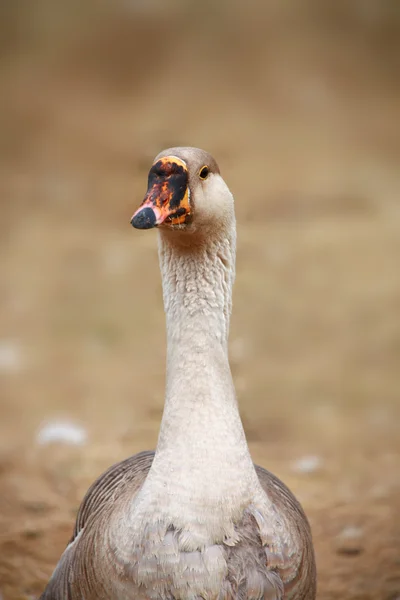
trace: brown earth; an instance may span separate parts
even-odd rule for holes
[[[400,159],[399,16],[395,2],[335,3],[237,3],[149,2],[117,4],[59,3],[41,0],[33,10],[20,1],[1,7],[2,41],[0,116],[1,265],[0,364],[0,590],[3,600],[35,598],[43,588],[69,537],[79,501],[94,478],[113,462],[155,445],[163,401],[165,337],[155,233],[132,231],[128,220],[144,194],[148,168],[154,155],[167,146],[178,144],[205,147],[215,155],[236,199],[239,242],[231,342],[231,361],[247,435],[254,459],[280,476],[301,500],[312,524],[319,571],[320,600],[394,600],[400,597],[400,371]],[[89,437],[85,446],[37,444],[37,432],[44,422],[65,418],[86,428]],[[309,456],[310,471],[299,462]]]

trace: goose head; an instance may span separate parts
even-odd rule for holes
[[[210,154],[197,148],[185,147],[168,148],[157,155],[149,171],[147,192],[143,201],[132,217],[131,224],[138,229],[148,229],[159,227],[164,230],[184,231],[190,233],[218,228],[232,221],[233,215],[233,197],[221,176],[217,162]]]

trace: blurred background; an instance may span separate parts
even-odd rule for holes
[[[116,0],[16,0],[0,2],[0,189],[1,193],[0,354],[0,597],[4,600],[36,599],[69,539],[79,501],[94,478],[112,463],[140,450],[155,447],[163,404],[165,333],[155,233],[132,231],[129,218],[144,196],[151,159],[164,147],[179,145],[201,146],[214,154],[236,199],[239,243],[230,353],[241,411],[254,460],[281,476],[301,500],[312,524],[319,570],[319,599],[390,600],[400,599],[400,203],[400,6],[397,0],[266,1]]]

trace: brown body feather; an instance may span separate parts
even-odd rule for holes
[[[134,564],[127,566],[118,563],[117,549],[108,548],[108,554],[98,550],[107,546],[107,524],[111,519],[114,507],[120,507],[120,500],[128,495],[133,499],[145,480],[153,461],[154,453],[149,451],[140,453],[112,466],[96,480],[87,493],[79,509],[72,538],[53,576],[40,600],[134,600],[138,599],[155,600],[180,600],[182,596],[175,596],[169,589],[169,580],[159,581],[155,572],[154,590],[141,590],[134,578],[130,581],[125,578],[129,569],[134,574]],[[299,503],[287,487],[275,475],[256,465],[257,474],[265,492],[285,516],[285,521],[296,533],[302,553],[291,555],[289,551],[278,559],[279,567],[269,565],[268,547],[262,545],[257,524],[251,514],[245,512],[241,521],[236,526],[239,541],[234,545],[220,545],[227,568],[227,575],[216,600],[278,600],[282,598],[301,600],[314,600],[316,591],[315,563],[310,528],[306,517]],[[114,595],[118,586],[106,583],[116,576],[121,581],[121,595]],[[192,562],[191,575],[196,577],[195,553],[188,553]],[[208,596],[188,596],[192,600],[202,600]],[[275,565],[277,560],[274,555],[271,562]],[[203,552],[199,551],[199,561]]]

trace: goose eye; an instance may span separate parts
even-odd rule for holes
[[[209,173],[210,172],[208,167],[207,166],[203,166],[200,171],[199,173],[199,177],[204,180],[208,177]]]

